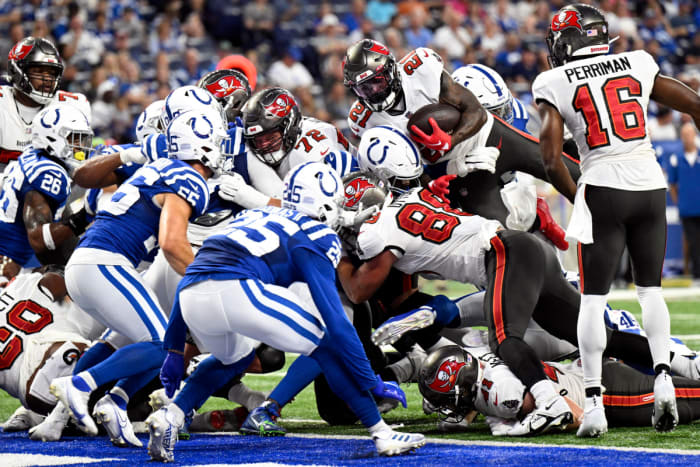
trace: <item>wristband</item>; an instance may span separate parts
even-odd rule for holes
[[[50,231],[51,223],[46,223],[42,225],[42,233],[43,241],[47,249],[51,251],[55,250],[56,246],[52,237],[51,230]]]

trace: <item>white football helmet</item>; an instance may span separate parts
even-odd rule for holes
[[[86,116],[75,106],[65,103],[55,103],[41,110],[34,118],[32,124],[32,147],[39,149],[45,149],[50,155],[66,161],[74,160],[83,161],[87,159],[92,149],[93,132]]]
[[[405,188],[411,188],[420,185],[420,177],[423,173],[423,167],[419,151],[416,146],[406,134],[392,126],[378,126],[365,131],[359,144],[357,157],[360,170],[371,172],[387,183],[392,190],[398,194],[402,193]]]
[[[505,82],[498,72],[489,67],[479,64],[470,64],[459,68],[452,73],[452,78],[459,84],[471,91],[485,108],[510,124],[514,120],[513,100],[512,96]]]
[[[162,127],[161,116],[163,112],[165,100],[161,99],[153,102],[144,109],[139,116],[136,123],[135,130],[137,141],[141,142],[149,135],[163,132],[166,127]]]
[[[190,111],[179,114],[171,122],[166,131],[166,139],[168,146],[168,158],[186,161],[199,161],[216,173],[222,164],[221,145],[223,140],[227,135],[220,113],[210,112]]]
[[[344,186],[340,177],[331,167],[321,162],[308,162],[299,165],[292,169],[286,176],[284,180],[285,187],[283,192],[282,207],[298,211],[331,226],[336,226],[340,215],[340,207],[344,199]]]
[[[162,128],[167,128],[171,120],[183,112],[194,110],[201,111],[213,111],[218,113],[224,120],[224,115],[221,106],[211,93],[204,89],[194,86],[189,85],[180,87],[175,89],[166,97],[161,116],[161,124]]]

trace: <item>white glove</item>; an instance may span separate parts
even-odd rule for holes
[[[523,231],[527,231],[533,224],[537,215],[536,211],[537,199],[536,189],[534,185],[526,181],[520,181],[517,177],[514,180],[508,183],[501,189],[500,194],[503,201],[509,213],[506,219],[506,226],[510,229]]]
[[[123,164],[133,163],[143,165],[149,162],[145,155],[141,152],[141,147],[137,146],[138,147],[132,147],[124,150],[119,153],[121,160]]]
[[[380,205],[375,205],[365,209],[364,210],[361,205],[359,209],[355,211],[341,210],[338,220],[337,227],[357,227],[380,211]]]
[[[456,173],[458,176],[463,177],[475,171],[484,170],[491,173],[495,173],[496,162],[500,153],[499,149],[495,147],[489,147],[485,146],[474,149],[469,155],[455,158],[448,163],[447,173]]]
[[[490,428],[493,436],[505,436],[510,435],[510,433],[513,429],[519,422],[516,420],[509,420],[498,417],[488,416],[484,418],[486,422]]]
[[[244,208],[249,209],[265,206],[269,203],[270,197],[261,193],[251,186],[247,184],[240,174],[234,172],[222,175],[219,179],[219,193],[222,199],[235,203]]]

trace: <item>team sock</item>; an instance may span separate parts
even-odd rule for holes
[[[88,371],[98,386],[119,379],[134,375],[138,375],[147,371],[160,367],[165,358],[166,354],[160,342],[138,342],[140,343],[131,344],[118,350],[111,356],[101,363],[93,367]]]
[[[651,352],[655,370],[662,364],[665,369],[669,369],[670,361],[670,322],[669,311],[662,295],[661,287],[641,287],[637,286],[637,295],[642,311],[643,327],[648,337],[649,345]]]
[[[277,385],[270,394],[269,398],[277,401],[281,408],[288,403],[317,377],[321,374],[321,368],[317,362],[312,358],[305,356],[299,356],[290,366],[285,376]]]
[[[73,370],[73,374],[78,374],[94,366],[108,358],[114,351],[112,346],[104,342],[98,342],[89,348],[78,360]]]
[[[580,310],[577,327],[577,333],[584,375],[584,388],[601,387],[602,371],[602,357],[607,343],[607,334],[604,319],[604,311],[606,304],[606,295],[581,295]]]

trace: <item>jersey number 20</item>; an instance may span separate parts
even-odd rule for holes
[[[646,136],[644,109],[634,97],[641,97],[641,82],[628,75],[609,79],[601,87],[605,108],[609,116],[613,133],[619,140],[626,141],[642,139]],[[576,88],[572,104],[576,111],[581,112],[586,122],[586,140],[590,149],[602,147],[610,145],[609,129],[603,128],[599,106],[595,102],[588,84],[582,84]],[[626,99],[621,98],[623,90],[627,92],[630,97]]]

